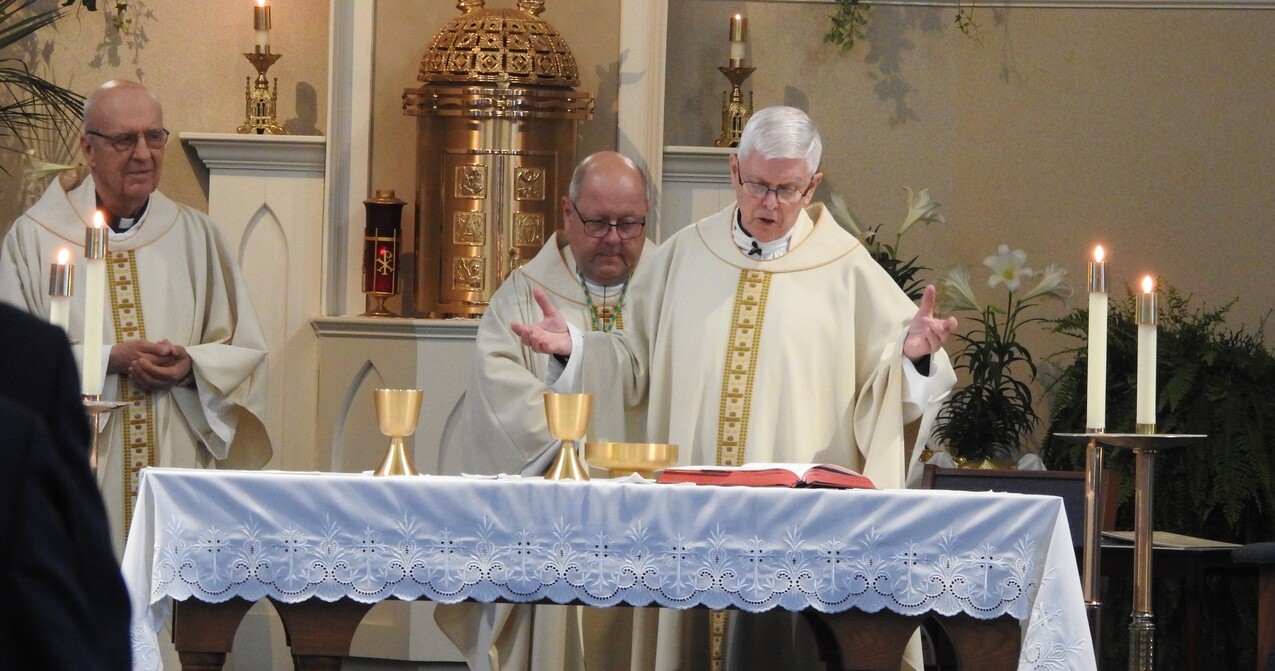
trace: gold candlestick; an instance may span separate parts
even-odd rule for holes
[[[732,66],[718,68],[733,85],[729,93],[723,92],[722,123],[722,134],[713,142],[716,147],[733,147],[738,146],[743,129],[753,112],[753,98],[751,90],[746,104],[744,103],[741,85],[756,69],[755,67],[740,67],[732,60]]]
[[[251,77],[247,78],[246,89],[246,120],[236,131],[242,134],[254,133],[259,134],[286,134],[285,130],[277,124],[277,77],[275,78],[273,92],[265,73],[282,55],[270,52],[270,46],[259,46],[251,53],[244,53],[245,57],[251,62],[258,73],[254,84]]]

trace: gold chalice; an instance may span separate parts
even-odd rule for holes
[[[545,475],[545,479],[556,480],[562,479],[589,480],[588,470],[580,458],[578,450],[578,441],[584,438],[588,427],[592,401],[591,394],[566,394],[544,393],[544,401],[549,432],[560,441],[560,449],[556,458]]]
[[[375,476],[398,475],[417,475],[418,471],[414,467],[404,447],[403,438],[414,433],[418,422],[423,395],[423,391],[418,389],[375,389],[374,397],[378,423],[381,432],[391,438],[388,450],[381,464],[375,472]]]
[[[606,469],[610,478],[623,477],[635,473],[645,478],[652,479],[657,471],[662,470],[677,463],[678,453],[678,445],[654,443],[601,442],[590,442],[585,444],[585,457],[588,464],[595,467]]]

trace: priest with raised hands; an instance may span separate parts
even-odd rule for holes
[[[511,325],[524,344],[536,351],[568,357],[565,376],[577,366],[593,375],[616,378],[631,404],[646,403],[649,440],[679,444],[681,465],[741,465],[748,462],[833,463],[860,471],[881,488],[901,488],[955,375],[941,346],[956,327],[956,318],[934,316],[935,288],[927,286],[918,310],[858,241],[838,226],[823,205],[810,202],[823,176],[818,171],[822,147],[817,127],[805,113],[789,106],[758,110],[744,128],[737,153],[729,158],[736,203],[675,234],[644,262],[630,289],[634,327],[621,333],[585,333],[569,325],[543,291],[537,294],[546,318]],[[730,634],[726,661],[734,668],[807,668],[817,664],[808,631],[795,637],[773,635],[777,629],[790,630],[786,620],[754,635]],[[674,669],[679,648],[703,649],[668,637],[664,619],[687,614],[662,612],[659,665]],[[921,419],[916,444],[906,445],[904,426]],[[680,662],[695,668],[708,666],[704,659]],[[908,655],[919,670],[920,657]]]
[[[543,316],[532,292],[543,292],[563,307],[554,314],[585,332],[620,332],[632,326],[630,277],[643,254],[654,247],[645,236],[648,205],[646,176],[631,159],[606,150],[589,156],[577,166],[561,204],[565,224],[529,263],[513,271],[495,293],[477,328],[476,351],[468,384],[445,424],[441,445],[442,473],[542,475],[559,451],[547,428],[543,394],[557,390],[544,383],[546,375],[579,381],[583,391],[595,395],[589,430],[591,440],[641,442],[645,426],[642,404],[628,406],[612,381],[572,369],[563,374],[564,362],[523,346],[509,324],[540,320]],[[633,621],[654,620],[654,610],[606,609],[584,614],[583,607],[469,603],[436,606],[435,619],[475,670],[574,670],[629,667],[629,644],[620,642],[642,628]]]
[[[127,407],[107,415],[95,430],[100,433],[98,477],[107,506],[117,552],[122,552],[124,534],[135,498],[139,469],[148,466],[255,468],[264,465],[273,453],[263,422],[266,403],[266,345],[233,250],[207,215],[165,197],[158,189],[169,131],[164,128],[162,107],[154,95],[138,82],[115,80],[98,87],[86,98],[80,147],[89,168],[89,175],[66,174],[52,182],[41,199],[12,225],[0,251],[0,299],[47,320],[51,313],[48,272],[59,249],[68,249],[82,265],[86,229],[100,212],[107,226],[107,275],[101,357],[84,357],[86,267],[77,270],[68,331],[81,362],[100,360],[101,368],[81,371],[87,387],[101,388],[101,399],[123,401]]]

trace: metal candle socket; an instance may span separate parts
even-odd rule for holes
[[[414,433],[418,422],[423,395],[423,391],[418,389],[377,389],[373,392],[378,423],[381,432],[391,438],[390,445],[382,462],[375,472],[375,476],[402,475],[417,475],[418,471],[414,467],[404,447],[403,438]]]
[[[561,442],[559,453],[545,475],[545,479],[556,480],[566,479],[577,480],[590,480],[587,468],[579,456],[578,443],[587,433],[592,403],[592,394],[567,394],[545,393],[544,398],[546,417],[550,434]]]

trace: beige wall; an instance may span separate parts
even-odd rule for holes
[[[727,60],[727,16],[741,10],[749,16],[755,105],[793,104],[809,110],[824,132],[827,191],[843,194],[862,223],[893,228],[906,212],[901,186],[930,187],[949,223],[910,233],[903,249],[939,271],[960,263],[982,278],[981,260],[1002,242],[1026,250],[1034,268],[1054,262],[1068,269],[1075,284],[1083,287],[1086,255],[1095,241],[1108,246],[1113,295],[1145,272],[1159,273],[1169,283],[1214,306],[1239,298],[1233,317],[1252,326],[1270,309],[1275,286],[1268,256],[1275,250],[1275,113],[1275,60],[1268,55],[1275,19],[1273,11],[976,10],[977,40],[955,30],[950,9],[873,7],[867,39],[847,53],[821,42],[832,6],[820,4],[680,0],[670,3],[669,62],[665,124],[668,143],[707,145],[719,130],[720,96],[727,82],[715,69]]]
[[[91,13],[78,4],[69,16],[35,34],[37,43],[13,51],[47,54],[37,67],[47,77],[83,95],[107,80],[119,77],[143,82],[159,96],[165,107],[165,125],[174,135],[167,149],[161,188],[167,195],[200,209],[207,209],[207,174],[193,153],[178,142],[175,136],[183,132],[233,132],[244,120],[244,78],[256,75],[252,66],[241,54],[255,45],[250,0],[196,2],[189,0],[130,0],[129,7],[135,9],[133,33],[122,35],[110,25],[114,2],[98,2],[99,10]],[[283,55],[267,74],[278,79],[278,118],[289,130],[301,134],[319,134],[326,124],[328,31],[328,2],[313,0],[272,0],[272,51]],[[22,207],[16,178],[0,174],[0,230],[5,230]],[[62,4],[51,0],[36,3],[42,10]]]
[[[670,144],[709,144],[717,133],[724,78],[714,69],[726,59],[727,15],[742,10],[750,17],[750,60],[760,68],[749,81],[759,106],[786,102],[808,108],[825,131],[825,191],[844,194],[863,224],[894,226],[905,213],[901,186],[931,187],[950,223],[911,234],[903,247],[939,270],[958,263],[976,270],[982,258],[1002,242],[1027,250],[1031,264],[1061,263],[1080,285],[1088,248],[1099,240],[1111,249],[1111,281],[1118,286],[1149,270],[1213,306],[1238,297],[1234,321],[1254,324],[1269,309],[1275,278],[1266,270],[1275,235],[1267,220],[1275,207],[1275,61],[1267,54],[1275,11],[976,10],[977,40],[956,32],[948,9],[875,7],[867,38],[847,54],[821,42],[831,4],[679,0],[670,3],[666,137]],[[119,36],[109,25],[109,14],[77,9],[21,54],[41,53],[40,69],[81,93],[114,76],[141,79],[166,101],[166,125],[173,131],[232,131],[243,119],[243,79],[253,72],[240,53],[252,46],[251,3],[141,0],[134,35]],[[378,0],[372,188],[392,188],[411,201],[415,123],[401,112],[401,89],[415,85],[416,66],[429,38],[457,12],[452,1]],[[272,45],[283,57],[270,72],[280,78],[280,118],[294,127],[326,125],[328,3],[309,0],[274,0]],[[620,0],[552,0],[543,14],[575,49],[584,88],[598,100],[598,118],[580,127],[580,154],[615,145]],[[192,153],[175,142],[170,145],[162,189],[195,207],[206,207],[206,177]],[[0,227],[6,226],[22,205],[15,178],[0,175]]]

